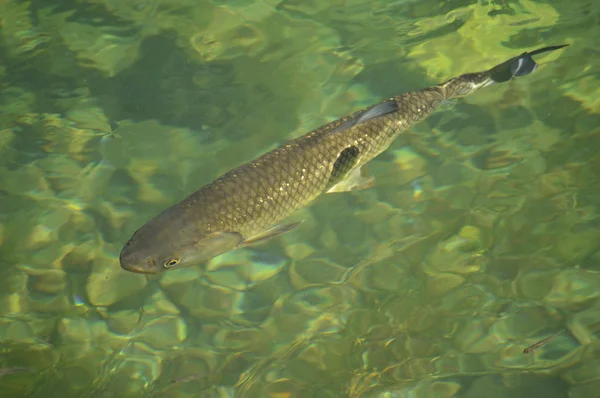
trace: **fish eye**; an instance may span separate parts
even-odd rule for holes
[[[170,268],[178,264],[181,261],[177,258],[173,258],[166,261],[165,260],[164,267],[166,268]]]

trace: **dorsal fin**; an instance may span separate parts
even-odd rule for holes
[[[392,99],[390,99],[373,106],[365,110],[357,115],[346,120],[342,123],[334,128],[329,132],[334,133],[346,130],[350,128],[355,126],[394,112],[398,111],[398,105],[396,101]]]

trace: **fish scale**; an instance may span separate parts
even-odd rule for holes
[[[435,86],[397,96],[327,124],[315,130],[228,172],[155,217],[137,230],[121,251],[120,262],[123,268],[132,272],[153,273],[175,268],[200,264],[228,251],[260,242],[295,228],[299,223],[284,225],[281,222],[325,192],[339,192],[370,187],[374,180],[361,174],[361,167],[386,149],[401,132],[424,119],[445,100],[468,95],[481,88],[533,72],[537,66],[531,56],[565,46],[554,46],[519,55],[486,71],[461,75]]]
[[[332,129],[374,107],[369,107],[344,118],[332,122],[316,130],[256,159],[248,164],[232,170],[183,201],[182,206],[189,204],[190,216],[199,219],[212,227],[205,232],[212,232],[213,228],[237,231],[244,236],[250,237],[270,226],[279,223],[299,208],[303,207],[326,191],[329,186],[334,164],[340,159],[338,155],[345,149],[352,146],[357,147],[360,157],[354,167],[360,167],[387,148],[399,133],[425,117],[444,99],[439,89],[431,89],[426,91],[404,94],[392,99],[400,111],[351,128],[342,134],[330,134]]]

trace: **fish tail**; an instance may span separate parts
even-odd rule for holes
[[[441,93],[445,100],[461,97],[471,94],[481,88],[489,86],[493,84],[506,82],[515,77],[525,76],[537,69],[538,65],[532,57],[542,53],[559,49],[568,46],[568,44],[541,48],[530,52],[525,52],[504,62],[495,66],[487,71],[465,74],[442,83],[437,88]]]
[[[494,83],[501,83],[510,80],[514,77],[518,77],[528,75],[537,69],[538,65],[532,58],[535,55],[542,53],[556,50],[568,46],[569,44],[551,46],[542,48],[529,52],[522,53],[521,55],[512,58],[490,69],[487,73],[489,79],[491,80],[488,85]]]

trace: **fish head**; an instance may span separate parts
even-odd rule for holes
[[[197,223],[194,218],[173,209],[168,209],[138,229],[124,246],[119,257],[121,267],[127,271],[146,274],[154,274],[170,270],[202,264],[222,253],[232,250],[242,241],[241,234],[229,232],[212,232],[202,227],[202,223]]]

